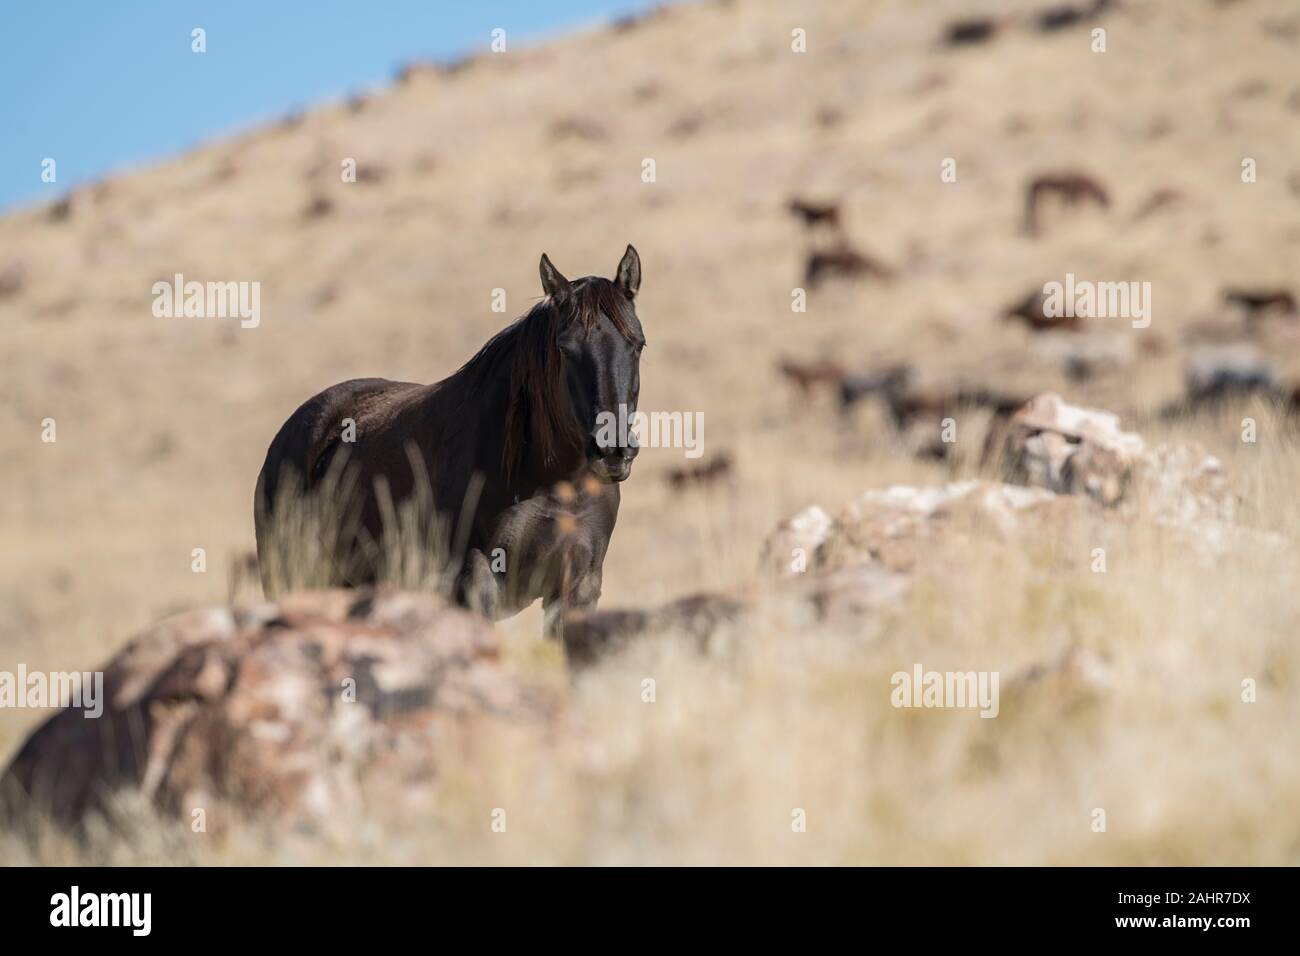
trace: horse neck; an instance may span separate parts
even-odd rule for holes
[[[506,474],[505,449],[509,437],[507,426],[511,408],[517,403],[530,401],[529,397],[516,392],[512,373],[518,348],[528,346],[521,339],[522,326],[518,326],[489,353],[482,353],[445,383],[458,393],[457,411],[461,433],[477,436],[475,468],[484,474],[489,488],[495,488],[506,498],[530,496],[538,487],[545,487],[574,476],[586,466],[582,447],[562,450],[555,461],[547,463],[542,457],[544,420],[536,408],[527,409],[527,431],[522,449]],[[480,362],[489,364],[480,368]]]
[[[534,440],[530,442],[517,469],[518,475],[512,475],[512,483],[518,495],[530,494],[539,488],[548,488],[562,481],[573,481],[589,468],[582,447],[566,449],[552,462],[543,462]]]
[[[536,408],[529,410],[527,426],[528,434],[522,452],[511,472],[509,480],[513,491],[521,497],[530,496],[536,489],[550,487],[561,481],[574,479],[577,474],[587,467],[585,451],[582,445],[572,446],[562,441],[555,443],[552,461],[544,460],[542,450],[545,446],[543,431],[545,427],[543,417]],[[516,401],[528,400],[518,396],[511,396]]]

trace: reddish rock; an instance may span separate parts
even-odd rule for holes
[[[1042,393],[1014,415],[1005,438],[1002,459],[1007,480],[1064,494],[1083,494],[1106,506],[1145,511],[1161,523],[1194,531],[1196,523],[1225,522],[1233,519],[1234,501],[1225,465],[1195,442],[1174,442],[1148,449],[1141,436],[1121,430],[1116,414],[1067,404],[1056,394]]]
[[[481,746],[504,734],[527,734],[544,747],[562,709],[551,692],[523,684],[497,662],[497,637],[488,622],[426,594],[328,591],[305,593],[253,608],[197,611],[167,619],[133,641],[104,667],[104,714],[89,720],[78,710],[62,710],[30,735],[0,780],[4,808],[10,816],[34,810],[63,823],[77,823],[109,806],[115,790],[137,789],[163,812],[188,817],[200,807],[212,818],[223,805],[241,818],[260,813],[300,823],[346,820],[372,791],[388,804],[428,807],[444,763],[472,761]]]
[[[1101,504],[1112,505],[1118,502],[1124,493],[1132,469],[1146,448],[1140,436],[1120,430],[1118,416],[1105,411],[1066,404],[1057,394],[1045,393],[1033,399],[1014,415],[1006,435],[1002,459],[1006,478],[1009,482],[1044,488],[1059,493],[1085,493]]]
[[[830,535],[833,525],[832,518],[819,506],[813,505],[782,521],[767,539],[763,547],[762,563],[765,568],[779,574],[793,574],[814,566],[817,551]]]
[[[978,538],[1017,545],[1048,537],[1060,539],[1068,528],[1087,516],[1086,502],[1045,490],[984,481],[966,481],[926,487],[898,486],[867,492],[845,507],[821,550],[823,568],[846,567],[869,560],[893,571],[909,572],[952,545]]]

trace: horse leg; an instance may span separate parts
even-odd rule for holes
[[[563,616],[567,611],[594,609],[600,597],[602,580],[602,569],[588,548],[580,546],[574,546],[565,549],[560,558],[560,571],[556,588],[543,598],[544,619],[543,632],[545,637],[559,639],[563,637]]]
[[[465,565],[458,578],[457,599],[464,606],[490,620],[496,620],[500,609],[500,588],[486,555],[480,550],[475,548],[468,553]]]

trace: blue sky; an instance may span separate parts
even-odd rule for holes
[[[503,27],[511,43],[535,39],[650,6],[647,0],[294,0],[74,0],[60,3],[16,2],[0,7],[0,210],[54,197],[118,168],[166,157],[205,141],[358,89],[387,84],[401,63],[414,58],[445,59],[488,44],[492,28]],[[57,183],[41,182],[42,161],[49,156],[57,161]],[[206,29],[207,53],[191,52],[191,30]]]

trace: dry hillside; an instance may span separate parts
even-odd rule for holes
[[[485,850],[476,839],[477,805],[507,799],[466,786],[447,794],[425,839],[358,838],[346,851],[357,859],[606,862],[1297,863],[1300,841],[1293,810],[1300,793],[1296,471],[1300,450],[1288,412],[1262,399],[1199,416],[1160,416],[1183,392],[1183,367],[1197,341],[1238,339],[1265,354],[1284,388],[1300,380],[1300,322],[1270,314],[1251,322],[1222,300],[1225,288],[1300,290],[1300,11],[1288,0],[1125,0],[1079,25],[1043,32],[1033,18],[1049,2],[734,2],[673,5],[625,29],[602,25],[544,44],[475,55],[456,68],[414,68],[390,87],[79,189],[64,206],[23,208],[0,219],[0,668],[90,669],[166,611],[226,601],[230,565],[253,546],[251,491],[268,442],[305,397],[339,380],[370,375],[431,382],[451,372],[540,293],[536,262],[544,250],[567,275],[610,274],[629,241],[642,255],[642,408],[704,412],[706,462],[730,454],[735,466],[725,482],[678,492],[665,479],[683,453],[652,449],[637,459],[605,569],[604,606],[642,606],[756,580],[762,541],[779,519],[815,502],[833,511],[868,488],[941,482],[976,472],[984,419],[963,419],[954,459],[917,458],[872,400],[841,418],[831,388],[797,389],[776,364],[832,359],[858,371],[907,360],[928,376],[1024,395],[1047,389],[1117,413],[1148,438],[1194,437],[1230,466],[1246,524],[1283,535],[1279,553],[1236,552],[1208,567],[1152,534],[1112,561],[1107,576],[972,560],[918,589],[866,644],[861,635],[757,630],[743,659],[701,657],[670,639],[583,674],[574,691],[578,714],[601,738],[598,771],[492,781],[547,825]],[[888,704],[888,674],[910,664],[1015,670],[1082,643],[1115,669],[1113,696],[1083,714],[1035,700],[1032,711],[985,722],[963,713],[901,718]],[[1077,345],[1003,317],[1007,307],[1063,274],[1153,284],[1151,327],[1098,319],[1082,336],[1109,359],[1081,374],[1060,357]],[[832,277],[809,290],[807,312],[790,309],[815,240],[786,206],[793,197],[838,204],[848,240],[893,276]],[[154,317],[151,287],[178,272],[188,279],[261,282],[262,322]],[[1039,173],[1080,169],[1106,187],[1108,206],[1050,204],[1036,236],[1024,228],[1025,185]],[[561,653],[538,639],[539,613],[502,625],[514,664],[562,686]],[[985,10],[1000,21],[987,42],[943,43],[948,24]],[[268,859],[257,842],[196,847],[182,839],[184,858]],[[11,753],[41,714],[0,710],[0,756]],[[178,858],[174,845],[101,848],[99,859]],[[809,832],[791,842],[790,807],[809,808]],[[1265,687],[1253,707],[1237,702],[1242,677]],[[1103,805],[1110,832],[1090,832],[1088,812]],[[1258,443],[1240,441],[1245,414],[1260,420]],[[658,703],[639,700],[644,675],[657,677]],[[1107,52],[1090,50],[1091,26],[1107,29]],[[56,419],[57,443],[41,442],[42,419]],[[191,550],[202,547],[209,570],[192,573]],[[1243,158],[1256,160],[1257,182],[1242,182]],[[807,52],[791,51],[793,29],[806,30]],[[491,310],[495,288],[506,290],[507,314]],[[388,819],[379,825],[409,835],[414,823]],[[360,181],[340,180],[351,157]]]

